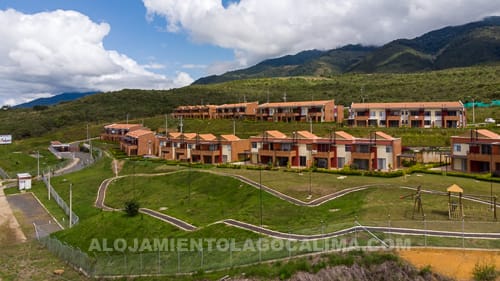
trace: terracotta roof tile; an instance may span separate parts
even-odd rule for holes
[[[268,136],[275,138],[279,138],[283,139],[288,137],[287,136],[281,132],[276,130],[270,130],[265,132]]]
[[[217,139],[215,135],[211,134],[198,134],[199,139],[201,140],[210,141],[215,140]]]
[[[348,133],[344,131],[336,131],[335,133],[336,135],[341,137],[342,139],[349,140],[353,140],[355,139],[354,136],[353,136]]]
[[[195,133],[183,133],[184,138],[187,139],[193,139],[195,138],[197,134]]]
[[[227,141],[237,141],[241,140],[240,138],[235,135],[231,134],[227,135],[221,135],[221,139],[222,138]]]
[[[129,129],[133,127],[142,126],[141,124],[127,124],[116,123],[112,124],[104,126],[104,128],[109,129]]]
[[[258,102],[247,102],[245,103],[240,103],[228,104],[224,104],[216,106],[216,108],[230,108],[239,107],[243,107],[247,106],[251,104],[258,104]]]
[[[297,134],[303,138],[308,139],[318,139],[319,137],[314,134],[313,134],[308,131],[297,131]]]
[[[126,136],[130,136],[131,137],[137,138],[144,135],[150,134],[154,134],[151,130],[143,129],[137,129],[139,130],[132,131],[127,133]]]
[[[383,132],[379,131],[378,130],[375,134],[378,136],[379,136],[387,140],[392,140],[395,139],[391,136]]]
[[[334,100],[320,100],[318,101],[304,101],[286,102],[266,103],[259,105],[258,108],[264,108],[283,107],[288,107],[309,106],[323,106],[327,104],[327,103],[334,102]]]
[[[491,139],[500,139],[500,135],[496,134],[496,133],[486,129],[480,129],[476,131],[478,132],[477,133]]]

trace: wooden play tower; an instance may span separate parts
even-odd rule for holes
[[[464,216],[463,205],[462,196],[463,198],[463,189],[459,186],[455,184],[454,184],[447,188],[448,195],[449,219],[452,220],[462,220]],[[457,193],[458,195],[458,200],[457,202],[456,195]],[[453,194],[455,196],[452,196],[452,192]]]

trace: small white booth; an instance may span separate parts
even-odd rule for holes
[[[20,190],[26,190],[31,189],[31,184],[32,176],[28,173],[19,173],[18,175],[17,173],[19,191]]]

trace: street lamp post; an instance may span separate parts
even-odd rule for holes
[[[262,167],[259,166],[259,189],[260,207],[260,225],[262,228],[263,224],[263,214],[262,195]]]
[[[475,97],[470,96],[468,97],[472,98],[472,115],[473,113],[472,119],[472,123],[475,124]]]
[[[69,228],[73,227],[72,226],[72,219],[73,215],[72,208],[72,183],[70,183],[69,190]]]
[[[40,174],[40,162],[39,160],[40,156],[39,151],[37,151],[37,178],[39,178]]]

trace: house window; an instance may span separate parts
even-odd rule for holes
[[[386,170],[386,159],[384,158],[378,158],[377,161],[377,169]]]
[[[281,150],[284,151],[291,151],[291,144],[287,143],[283,143],[281,147]]]
[[[377,112],[373,111],[371,112],[370,113],[371,118],[372,117],[376,117],[376,113]]]
[[[431,112],[429,111],[425,111],[424,114],[424,116],[431,116]]]
[[[345,152],[351,152],[352,148],[352,145],[345,145]]]
[[[461,150],[461,145],[459,144],[454,144],[454,151],[456,152],[460,152]]]
[[[410,111],[410,115],[414,116],[418,116],[418,111]]]
[[[392,146],[386,146],[386,153],[392,153],[393,151]]]
[[[302,166],[306,166],[306,156],[300,156],[299,161],[300,161],[299,165]]]
[[[431,121],[429,120],[425,120],[424,123],[425,126],[430,126],[431,125]]]
[[[252,148],[256,149],[257,147],[257,142],[252,142]]]

